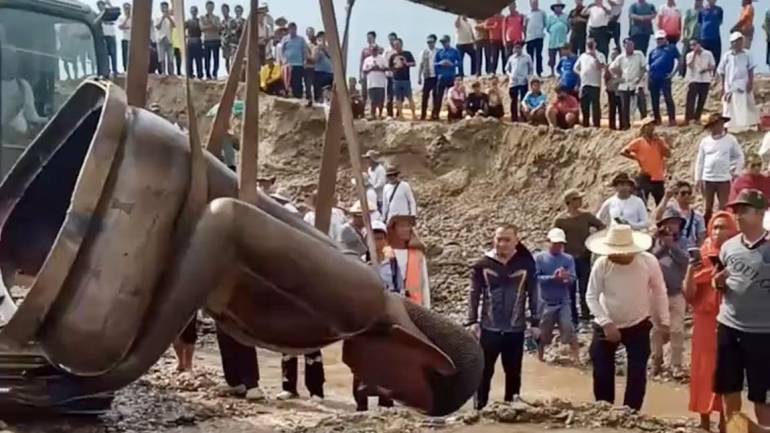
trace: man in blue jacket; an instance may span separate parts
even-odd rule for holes
[[[721,61],[722,46],[721,39],[721,26],[723,22],[724,13],[722,8],[716,5],[717,0],[708,0],[703,8],[698,13],[698,22],[700,26],[700,32],[699,39],[703,48],[711,52],[713,55],[717,64]]]
[[[539,334],[538,324],[536,268],[533,256],[519,240],[516,226],[504,224],[495,229],[494,248],[473,265],[467,326],[478,336],[484,353],[485,363],[482,380],[477,393],[476,408],[481,409],[488,403],[491,381],[494,374],[497,358],[501,356],[506,377],[504,400],[510,402],[520,394],[522,364],[526,324],[525,315],[527,301],[529,302],[530,322],[535,335]]]
[[[434,103],[431,120],[438,120],[445,92],[454,85],[454,81],[461,61],[461,58],[458,50],[451,46],[451,40],[448,35],[444,35],[440,41],[443,47],[436,51],[434,62],[437,81],[437,86],[434,99]]]
[[[669,44],[665,30],[659,30],[656,34],[656,39],[657,47],[650,52],[648,68],[649,74],[649,88],[651,96],[653,116],[657,125],[661,124],[660,100],[661,94],[663,95],[668,113],[669,122],[669,126],[676,126],[675,107],[672,94],[672,78],[678,69],[679,59],[680,55],[675,45]]]

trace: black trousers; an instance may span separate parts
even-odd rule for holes
[[[302,76],[302,80],[305,94],[305,98],[309,101],[314,101],[314,93],[315,71],[313,68],[304,68]]]
[[[569,41],[571,47],[574,53],[578,56],[586,51],[586,41],[587,37],[585,32],[581,33],[577,33],[571,30]]]
[[[600,99],[601,91],[600,87],[589,86],[588,85],[581,87],[580,96],[580,100],[582,115],[582,123],[584,127],[589,127],[589,116],[592,121],[594,127],[600,127],[601,117],[601,106]]]
[[[314,79],[313,86],[314,100],[319,103],[323,101],[323,89],[326,87],[331,87],[333,83],[333,74],[319,71],[314,71]]]
[[[656,205],[659,205],[665,195],[665,181],[652,181],[648,175],[641,175],[636,177],[637,187],[637,195],[647,204],[651,196],[654,200]]]
[[[220,57],[221,41],[217,40],[203,41],[204,55],[204,62],[207,79],[217,78],[219,69]]]
[[[181,67],[182,62],[181,51],[179,48],[174,48],[174,57],[175,61],[176,73],[178,76],[182,76],[182,71]]]
[[[232,387],[244,385],[247,390],[258,387],[259,383],[259,369],[256,350],[254,347],[245,346],[240,343],[223,331],[217,325],[217,337],[225,379],[227,384]]]
[[[671,79],[649,79],[649,88],[651,96],[652,109],[655,122],[659,124],[661,123],[660,101],[661,96],[663,96],[667,111],[669,120],[672,124],[676,120],[675,113],[675,106],[672,94]]]
[[[438,119],[441,111],[441,107],[443,100],[445,94],[447,90],[453,86],[453,80],[443,79],[439,77],[437,79],[436,91],[434,97],[434,101],[432,115],[432,119]]]
[[[615,130],[617,129],[621,122],[620,117],[620,108],[621,102],[620,97],[618,93],[614,91],[607,91],[608,104],[609,118],[609,125],[610,129]]]
[[[624,90],[619,92],[621,100],[620,109],[620,130],[626,130],[630,128],[631,110],[631,105],[632,97],[636,99],[638,108],[640,111],[642,118],[647,116],[646,100],[643,94],[636,91],[628,91]]]
[[[586,252],[584,257],[575,257],[575,262],[577,278],[576,282],[577,288],[577,292],[579,293],[580,317],[583,320],[590,320],[591,314],[586,301],[586,296],[591,270],[591,262],[590,253]],[[573,318],[577,318],[577,303],[573,303],[574,307],[573,313]]]
[[[110,62],[111,70],[113,75],[118,75],[117,62],[117,41],[115,36],[104,36],[105,45]]]
[[[476,58],[477,71],[480,76],[484,70],[485,70],[487,74],[491,73],[489,64],[490,60],[490,41],[487,39],[476,41]],[[482,69],[483,64],[486,69]]]
[[[187,63],[187,75],[192,78],[196,76],[193,72],[193,65],[195,66],[195,70],[199,79],[203,79],[204,75],[203,64],[203,47],[202,42],[199,41],[195,42],[189,42],[187,45],[188,54]]]
[[[387,77],[386,100],[386,112],[389,117],[394,117],[394,81],[392,77]]]
[[[589,37],[595,39],[596,43],[596,47],[598,51],[602,52],[608,59],[609,55],[610,28],[606,26],[601,27],[595,27],[589,28]]]
[[[544,38],[538,38],[526,42],[526,48],[527,52],[531,58],[535,63],[536,74],[539,76],[542,76],[543,70],[543,54]]]
[[[311,396],[317,396],[323,398],[324,394],[323,386],[325,381],[325,377],[321,352],[318,351],[304,355],[305,367],[305,385]],[[298,372],[298,357],[285,355],[282,358],[281,366],[283,378],[282,385],[282,389],[298,396],[297,386]]]
[[[621,337],[620,343],[614,343],[607,340],[603,330],[600,326],[594,324],[594,332],[592,342],[589,350],[593,366],[593,383],[595,399],[599,401],[604,401],[615,404],[615,357],[619,344],[623,344],[626,350],[628,359],[627,381],[624,399],[624,405],[636,410],[641,410],[646,392],[647,374],[647,365],[651,353],[650,334],[653,325],[648,319],[632,327],[620,329]]]
[[[652,36],[648,34],[637,34],[629,37],[634,41],[635,49],[641,51],[646,57],[648,52],[650,37]]]
[[[472,42],[468,44],[458,44],[456,47],[460,54],[459,74],[464,77],[465,75],[464,61],[467,54],[470,57],[471,61],[471,68],[470,75],[478,75],[478,61],[475,46]]]
[[[304,66],[291,66],[291,76],[290,81],[291,97],[298,99],[302,98],[303,92],[303,83],[305,74],[305,70]]]
[[[368,397],[371,395],[378,395],[368,390],[365,384],[358,378],[354,376],[353,381],[353,393],[356,404],[356,411],[368,411]],[[379,395],[378,407],[392,408],[394,404],[393,400]]]
[[[608,27],[609,35],[609,40],[614,41],[616,47],[622,52],[623,48],[621,44],[620,36],[621,32],[621,26],[619,21],[619,17],[615,17],[610,20]]]
[[[502,41],[495,41],[490,41],[489,55],[487,69],[488,74],[497,74],[498,65],[502,59],[501,72],[505,74],[505,62],[506,58]]]
[[[129,41],[127,40],[121,40],[121,47],[122,63],[123,71],[127,73],[127,68],[129,56]]]
[[[521,388],[521,377],[524,341],[524,332],[502,333],[482,330],[480,341],[484,355],[484,369],[481,383],[477,392],[476,408],[481,409],[487,405],[493,376],[497,359],[501,356],[505,377],[505,387],[504,400],[510,402],[515,395],[519,395]]]
[[[423,80],[422,95],[421,116],[421,120],[425,120],[427,116],[428,102],[432,94],[434,104],[435,104],[437,88],[437,77],[424,77]]]
[[[686,121],[694,120],[699,121],[703,113],[704,107],[707,100],[710,86],[710,83],[701,83],[693,82],[688,85],[688,88],[686,104]]]
[[[511,114],[511,118],[513,122],[519,122],[519,116],[520,104],[526,95],[528,91],[528,86],[527,84],[519,86],[514,86],[509,88],[509,95],[511,100],[510,105]]]
[[[149,73],[161,73],[159,58],[158,59],[157,43],[151,43],[150,46]]]
[[[701,44],[703,48],[711,52],[717,64],[721,61],[722,45],[721,38],[715,40],[702,40]]]

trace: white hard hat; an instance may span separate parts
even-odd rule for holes
[[[384,233],[387,234],[387,227],[385,223],[379,220],[372,220],[371,225],[373,233],[374,232],[379,231]]]

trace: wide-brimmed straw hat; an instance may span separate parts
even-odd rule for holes
[[[348,211],[348,213],[353,214],[362,214],[363,212],[362,206],[360,200],[357,200],[351,207]],[[368,208],[370,212],[371,212],[377,209],[377,204],[372,202],[368,202]]]
[[[626,173],[618,173],[612,180],[610,186],[615,187],[621,183],[626,183],[631,185],[635,187],[637,182]]]
[[[622,224],[613,224],[608,228],[591,235],[585,242],[586,248],[593,253],[603,256],[625,254],[636,254],[648,250],[652,244],[652,237],[645,233],[634,231],[630,226]]]
[[[703,125],[703,129],[707,129],[712,126],[716,122],[721,120],[725,122],[729,122],[730,118],[725,116],[720,113],[711,113]]]
[[[386,166],[386,175],[390,176],[391,175],[395,175],[400,174],[400,170],[398,166],[394,165],[390,165]]]

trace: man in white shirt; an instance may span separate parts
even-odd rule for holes
[[[705,222],[708,224],[713,211],[714,198],[716,194],[718,202],[718,208],[721,210],[725,208],[729,196],[731,181],[742,172],[744,165],[744,154],[736,138],[725,129],[725,122],[731,119],[714,112],[704,125],[704,129],[708,130],[709,134],[702,138],[699,145],[695,166],[694,177],[697,189],[703,194],[705,210],[704,215]]]
[[[369,183],[376,193],[377,199],[377,207],[382,213],[383,207],[383,191],[387,181],[386,169],[378,160],[380,154],[374,150],[370,150],[363,156],[368,162],[367,174]]]
[[[644,201],[633,193],[637,183],[626,173],[620,173],[614,177],[611,186],[615,188],[616,194],[606,200],[601,206],[596,217],[608,226],[614,223],[620,223],[629,225],[635,230],[648,230],[648,214]]]
[[[375,118],[382,119],[385,100],[385,93],[388,82],[388,78],[386,73],[389,69],[387,60],[382,54],[382,48],[378,47],[372,47],[372,55],[365,60],[363,66],[363,71],[366,77],[367,91],[368,98],[371,104],[371,118]]]
[[[687,123],[699,123],[701,119],[706,101],[708,97],[709,90],[716,66],[715,60],[711,52],[702,48],[700,42],[696,39],[689,40],[689,51],[686,56],[686,72],[685,79],[688,83],[688,88],[686,104],[686,114],[685,119]]]
[[[511,118],[513,122],[519,122],[519,101],[523,102],[525,96],[529,90],[528,85],[530,78],[534,74],[535,70],[533,62],[530,56],[522,51],[523,45],[520,40],[514,43],[512,52],[507,61],[505,67],[505,71],[508,76],[510,102]]]
[[[635,46],[634,42],[631,38],[627,38],[623,41],[624,47],[623,52],[614,60],[610,66],[610,70],[613,75],[620,79],[618,86],[618,91],[621,97],[620,114],[620,129],[625,130],[630,128],[631,113],[632,107],[632,98],[636,98],[644,117],[646,117],[646,105],[644,96],[640,91],[646,84],[647,64],[647,60],[642,52],[635,50]]]
[[[383,190],[383,210],[382,212],[384,221],[388,224],[390,220],[393,216],[417,216],[417,204],[411,186],[406,182],[399,178],[400,170],[395,166],[390,166],[386,168],[387,182]]]
[[[157,33],[157,44],[160,74],[174,75],[174,57],[172,33],[176,25],[174,20],[171,15],[168,2],[165,1],[160,3],[161,17],[156,19],[155,26]]]
[[[344,211],[337,206],[337,197],[335,196],[331,211],[331,215],[328,233],[329,238],[338,242],[339,242],[341,232],[343,227],[347,223],[347,218]],[[304,221],[311,226],[315,227],[316,215],[315,209],[317,205],[317,194],[313,193],[310,198],[310,204],[313,210],[306,212],[303,218]]]
[[[127,73],[127,67],[129,48],[131,29],[131,22],[132,4],[127,2],[123,4],[123,13],[118,23],[118,29],[121,30],[121,53],[123,70]]]
[[[606,57],[602,53],[597,51],[596,42],[593,38],[589,38],[586,43],[586,50],[578,59],[573,69],[580,75],[581,88],[580,91],[580,100],[581,106],[583,127],[589,127],[589,116],[593,122],[593,126],[597,128],[600,127],[601,117],[601,106],[600,102],[601,90],[601,83],[603,72],[606,67]]]
[[[477,63],[477,58],[475,46],[475,37],[473,24],[469,21],[467,17],[458,15],[455,21],[455,33],[456,47],[460,54],[459,75],[461,76],[465,76],[464,60],[466,54],[470,57],[471,63],[471,70],[470,75],[474,76],[479,75]]]
[[[103,34],[108,56],[110,60],[110,64],[113,75],[118,75],[117,64],[117,53],[116,30],[116,25],[115,21],[104,21],[104,17],[108,7],[113,8],[110,2],[101,0],[96,3],[99,14],[98,20],[101,22]]]
[[[628,357],[627,380],[623,404],[635,410],[641,410],[646,390],[647,366],[651,349],[650,332],[654,325],[664,338],[668,333],[670,321],[667,292],[662,272],[657,259],[647,251],[651,246],[652,240],[649,235],[635,231],[627,225],[615,225],[586,239],[586,247],[599,257],[594,263],[588,285],[586,301],[591,312],[594,316],[594,333],[590,349],[590,353],[593,366],[594,393],[597,401],[615,402],[615,357],[619,345],[623,343]]]
[[[530,12],[526,17],[524,27],[527,54],[535,61],[537,76],[541,77],[543,73],[543,55],[544,41],[547,22],[546,13],[540,9],[538,0],[530,0]]]
[[[437,49],[436,47],[437,37],[434,33],[427,37],[427,47],[421,51],[418,75],[418,84],[422,84],[422,96],[421,115],[420,120],[426,120],[427,114],[427,110],[429,106],[429,99],[436,97],[437,80],[434,61]]]
[[[718,67],[718,73],[722,79],[723,105],[723,115],[731,119],[727,126],[733,131],[741,131],[755,127],[759,121],[759,115],[753,95],[755,65],[749,52],[744,49],[744,35],[739,32],[733,32],[730,37],[731,49],[725,54]]]
[[[586,7],[583,11],[583,15],[588,17],[587,25],[588,29],[588,36],[594,39],[597,43],[597,49],[605,54],[605,58],[609,53],[609,48],[610,32],[609,25],[612,14],[611,5],[605,4],[604,0],[595,0],[594,3]]]

